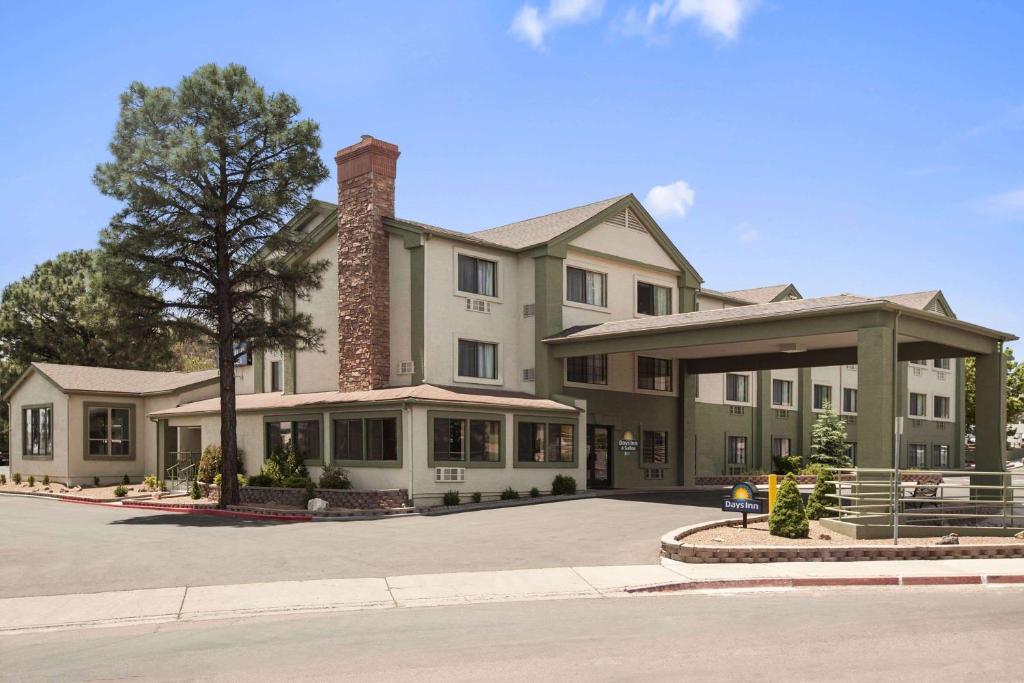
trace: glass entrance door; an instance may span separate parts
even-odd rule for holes
[[[611,485],[611,466],[610,449],[612,428],[606,426],[588,425],[587,432],[587,459],[588,467],[587,471],[588,487],[606,487]]]

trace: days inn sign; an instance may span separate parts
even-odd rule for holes
[[[746,517],[748,513],[763,514],[767,509],[766,501],[762,498],[757,498],[755,486],[747,482],[740,482],[732,486],[730,496],[723,498],[721,510],[729,512],[738,512],[743,514],[743,526],[746,527]]]

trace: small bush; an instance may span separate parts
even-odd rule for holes
[[[35,485],[35,479],[34,475],[30,475],[28,479],[28,483],[30,487],[34,487]]]
[[[311,479],[307,478],[305,482],[305,499],[304,504],[308,506],[309,501],[316,497],[314,484]]]
[[[529,492],[529,496],[532,498],[536,498],[541,496],[540,492],[538,488],[536,487],[532,487]]]
[[[155,475],[149,475],[144,478],[143,483],[144,487],[151,491],[156,491],[158,487],[158,483]]]
[[[199,481],[193,481],[189,496],[194,500],[202,499],[202,492],[199,485]]]
[[[461,501],[460,494],[457,490],[450,490],[444,494],[443,499],[443,504],[446,506],[455,506],[459,505]]]
[[[17,485],[21,485],[22,479],[21,474],[17,472],[13,474],[13,483]]]
[[[822,473],[831,476],[831,469],[829,466],[819,463],[813,463],[813,462],[803,467],[799,470],[798,474],[803,475],[812,475],[817,476]]]
[[[42,482],[43,486],[49,486],[50,484],[50,480],[48,474],[44,476]]]
[[[795,476],[790,472],[784,479],[779,491],[775,506],[769,517],[769,530],[772,535],[794,538],[807,538],[809,534],[809,525],[797,484]]]
[[[93,479],[93,486],[95,487],[99,487],[100,485],[100,479],[98,476],[94,476]]]
[[[277,482],[271,477],[261,472],[248,478],[247,486],[260,487],[272,487],[277,485]]]
[[[238,483],[238,487],[247,486],[247,478],[243,474],[239,473],[236,476]],[[214,478],[213,484],[219,487],[222,481],[222,474],[218,472]]]
[[[789,456],[773,456],[772,459],[774,473],[782,475],[799,472],[802,465],[802,457],[799,455],[791,455]]]
[[[482,496],[480,492],[474,492],[471,497],[473,503],[480,503],[482,499]]]
[[[551,491],[552,495],[574,495],[577,491],[577,487],[575,479],[571,476],[559,474],[554,477]]]
[[[125,473],[122,480],[122,484],[126,486],[130,484],[130,480],[129,475]]]
[[[128,491],[127,487],[123,485],[118,485],[114,490],[114,495],[117,497],[124,497],[127,495]]]
[[[806,504],[805,511],[808,519],[816,520],[833,515],[825,508],[835,504],[835,500],[828,496],[835,493],[835,486],[827,481],[832,478],[831,472],[827,467],[822,471],[818,472],[815,487]]]
[[[513,500],[519,498],[519,493],[510,486],[501,493],[501,500]]]
[[[328,465],[324,467],[319,480],[319,488],[324,489],[348,489],[352,488],[352,484],[345,469],[335,465]]]
[[[0,485],[6,485],[7,481],[6,477],[4,474],[0,474]]]
[[[168,490],[166,482],[164,480],[160,480],[158,483],[158,487],[159,491],[163,492],[167,492]]]
[[[305,489],[313,486],[312,482],[307,476],[293,475],[280,481],[277,485],[282,487],[289,488]]]
[[[222,450],[220,444],[210,444],[205,447],[201,454],[197,468],[197,479],[202,482],[207,483],[215,483],[216,476],[222,472],[223,462]],[[245,475],[244,456],[244,451],[241,449],[237,449],[236,466],[236,472]]]

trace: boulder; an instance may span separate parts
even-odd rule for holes
[[[326,512],[329,508],[329,504],[326,500],[319,498],[313,498],[307,502],[307,510],[313,512]]]
[[[942,537],[941,537],[937,543],[937,545],[959,545],[959,535],[955,533],[951,533]]]
[[[1015,534],[1014,537],[1018,539],[1024,539],[1024,531],[1022,531]]]

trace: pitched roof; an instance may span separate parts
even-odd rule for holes
[[[912,308],[923,310],[941,293],[938,289],[928,291],[900,294],[884,296],[884,298],[895,303]]]
[[[497,227],[471,233],[472,236],[510,249],[524,249],[546,243],[586,221],[629,195],[621,195],[596,202]]]
[[[553,342],[589,339],[664,331],[681,330],[732,324],[738,322],[800,316],[802,314],[823,313],[874,305],[895,304],[902,307],[906,306],[890,298],[866,297],[850,294],[835,295],[808,299],[799,299],[661,316],[621,320],[594,325],[569,328],[547,339]],[[1004,340],[1016,339],[1013,335],[965,323],[959,323],[949,319],[952,323],[979,331]]]
[[[240,412],[324,407],[351,404],[367,404],[387,402],[414,401],[430,403],[453,403],[551,411],[576,412],[575,408],[552,400],[540,399],[528,394],[420,384],[413,386],[395,387],[366,391],[344,392],[323,392],[296,394],[266,393],[237,395],[235,408]],[[214,414],[220,411],[219,399],[207,399],[152,413],[150,417],[167,417],[183,415]]]
[[[788,288],[792,286],[790,282],[783,284],[722,292],[726,296],[733,298],[747,301],[758,304],[769,303],[773,301]]]
[[[144,395],[167,393],[216,380],[220,374],[217,369],[192,372],[176,372],[129,370],[84,366],[47,363],[32,363],[32,368],[39,372],[65,392],[79,392]]]

